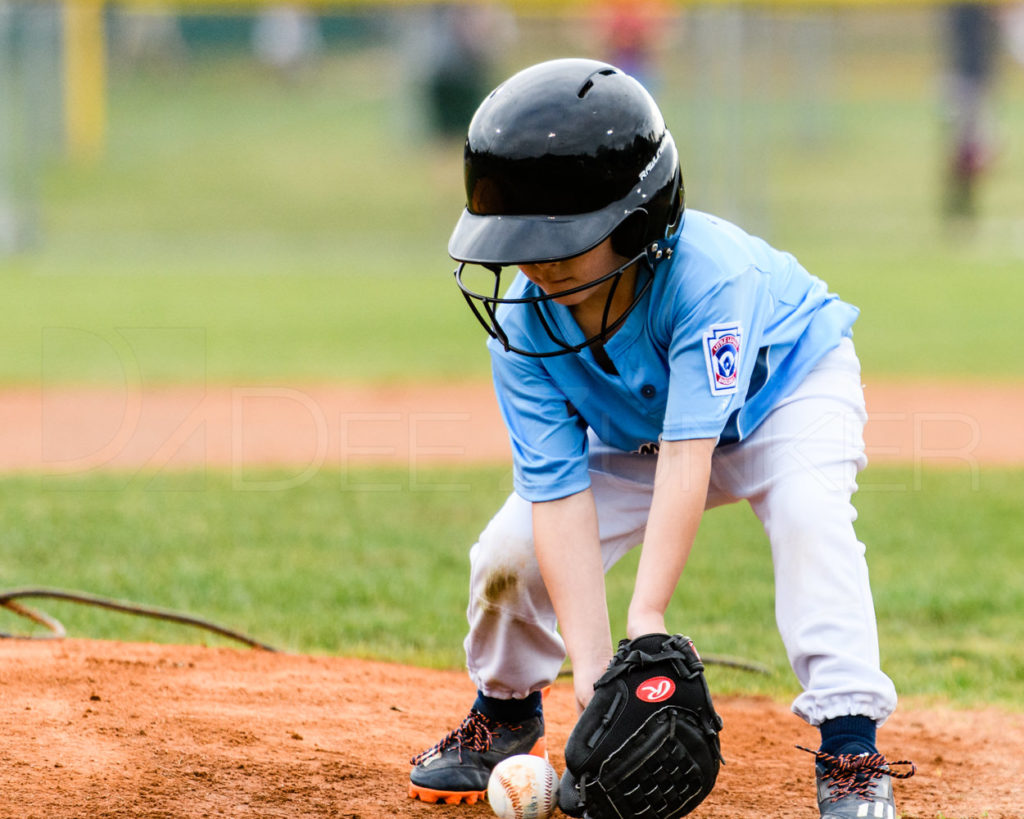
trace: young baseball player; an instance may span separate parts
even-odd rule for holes
[[[513,449],[515,490],[471,549],[469,629],[464,648],[478,697],[461,725],[412,760],[410,795],[427,801],[474,802],[485,792],[491,767],[510,754],[545,752],[541,691],[555,679],[568,652],[578,706],[584,708],[613,653],[603,573],[631,548],[643,544],[626,624],[628,637],[671,632],[664,618],[705,509],[746,499],[764,525],[774,560],[777,624],[802,691],[792,710],[822,732],[815,768],[822,817],[895,816],[890,767],[875,745],[876,731],[897,705],[893,683],[880,669],[876,625],[864,551],[853,529],[855,477],[865,463],[862,431],[866,416],[851,328],[859,311],[835,296],[793,258],[723,220],[685,207],[678,153],[656,104],[638,82],[609,64],[566,58],[529,67],[510,78],[482,101],[470,126],[465,149],[467,204],[448,244],[460,289],[490,338],[494,386]]]

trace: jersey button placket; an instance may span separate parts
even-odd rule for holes
[[[657,390],[652,384],[646,384],[642,386],[640,391],[642,396],[646,399],[652,399],[656,394]]]

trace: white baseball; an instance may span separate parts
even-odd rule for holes
[[[486,795],[494,812],[500,819],[548,819],[557,807],[558,787],[558,777],[555,770],[546,759],[535,755],[523,754],[509,757],[498,763],[491,772]]]

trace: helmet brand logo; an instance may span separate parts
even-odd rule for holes
[[[638,178],[642,181],[649,175],[661,157],[665,147],[665,142],[663,139],[654,156],[640,173]]]
[[[641,683],[636,690],[636,696],[641,700],[650,703],[656,703],[664,701],[673,695],[675,691],[675,683],[670,679],[663,676],[651,678]]]

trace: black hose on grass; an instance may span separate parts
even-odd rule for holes
[[[0,591],[0,605],[18,615],[26,618],[47,629],[51,634],[36,637],[14,635],[0,632],[0,638],[15,639],[58,639],[66,636],[66,630],[60,622],[45,614],[14,601],[24,598],[43,598],[61,600],[139,616],[143,616],[202,629],[242,643],[251,647],[273,652],[278,650],[242,633],[220,626],[205,619],[168,610],[115,600],[81,592],[42,588],[26,588],[4,591]]]

